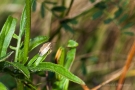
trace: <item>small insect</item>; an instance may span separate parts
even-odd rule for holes
[[[44,45],[40,48],[39,52],[40,57],[41,56],[45,55],[48,51],[51,51],[51,42],[50,42],[43,44]]]

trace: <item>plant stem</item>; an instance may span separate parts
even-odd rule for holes
[[[19,49],[20,47],[21,39],[20,34],[17,42],[17,46],[15,56],[15,60],[13,61],[17,62]]]
[[[26,2],[26,17],[27,15],[26,26],[25,34],[24,45],[24,52],[23,63],[24,65],[27,61],[28,53],[29,46],[30,36],[31,22],[31,0],[25,0]]]
[[[21,81],[22,80],[16,79],[17,83],[17,90],[25,90],[23,89],[23,85]]]
[[[56,35],[60,32],[60,31],[62,27],[61,24],[56,31],[50,36],[50,42],[55,36]],[[73,4],[74,0],[71,0],[69,8],[66,13],[65,16],[67,16],[68,15]],[[66,2],[64,1],[61,3],[64,4]]]

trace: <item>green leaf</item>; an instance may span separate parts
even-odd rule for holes
[[[4,61],[10,56],[12,56],[10,55],[14,53],[12,52],[14,51],[10,52],[6,55],[2,57],[0,57],[0,62]]]
[[[128,18],[128,14],[124,14],[120,19],[118,23],[120,24],[121,23],[127,19]]]
[[[39,56],[39,54],[37,54],[28,62],[28,66],[30,66],[36,61]]]
[[[97,0],[88,0],[92,3],[93,3]]]
[[[17,20],[14,18],[10,16],[9,16],[4,25],[1,31],[0,36],[0,57],[4,56],[5,54],[6,56],[7,49],[9,45],[15,30]]]
[[[77,42],[73,40],[69,40],[68,43],[67,47],[73,48],[78,46],[78,43]]]
[[[93,14],[92,19],[94,20],[102,16],[103,15],[103,11],[101,10],[97,11],[97,12]]]
[[[0,82],[0,90],[8,90],[5,85]]]
[[[40,9],[41,15],[43,19],[45,15],[45,7],[44,3],[42,3]]]
[[[40,36],[33,38],[30,42],[29,51],[33,50],[34,48],[43,43],[47,42],[49,38],[45,36]]]
[[[16,50],[15,54],[15,58],[14,60],[16,63],[19,58],[20,61],[24,59],[21,58],[20,60],[18,55],[20,54],[18,53],[22,53],[18,51],[22,51],[20,49],[21,45],[20,47],[21,43],[21,40],[25,30],[26,26],[26,18],[27,20],[26,11],[26,6],[25,6],[22,13],[20,23],[20,30],[18,38]],[[21,54],[21,56],[22,56],[22,55]]]
[[[61,24],[64,29],[71,32],[72,33],[74,33],[74,31],[68,24],[64,23],[65,24]]]
[[[128,32],[124,32],[122,33],[130,36],[134,36],[134,33],[132,32],[130,32],[126,31]]]
[[[24,33],[26,25],[26,18],[27,20],[26,11],[26,5],[23,10],[20,22],[20,31],[19,35],[21,38]]]
[[[129,23],[125,25],[122,29],[123,30],[131,27],[135,24],[133,22],[129,22]]]
[[[38,66],[34,67],[29,67],[29,68],[32,72],[41,71],[46,71],[46,70],[54,72],[61,75],[66,78],[69,79],[69,80],[82,85],[85,85],[85,83],[79,78],[73,74],[63,67],[57,64],[55,64],[48,62],[42,62],[44,63],[40,63]]]
[[[105,24],[109,24],[113,19],[111,18],[109,18],[105,20],[104,21]]]
[[[0,82],[4,84],[8,89],[13,90],[10,88],[16,87],[16,83],[15,78],[8,74],[6,74],[4,73],[0,78]],[[0,88],[0,90],[4,90],[2,89]]]
[[[65,6],[55,6],[57,7],[53,7],[52,10],[53,11],[59,12],[63,12],[67,9],[66,8]]]
[[[72,24],[77,24],[78,23],[76,19],[72,18],[74,19],[65,19],[60,21],[61,24],[71,23]]]
[[[33,12],[36,11],[36,7],[37,5],[36,0],[32,0],[32,10]]]
[[[50,49],[47,53],[42,56],[39,56],[35,62],[33,64],[34,66],[38,66],[38,64],[45,60],[45,59],[51,52],[51,51]]]
[[[107,8],[106,2],[104,1],[102,1],[93,6],[101,10],[103,10]]]
[[[120,8],[115,12],[115,14],[114,18],[117,18],[122,14],[123,10],[124,9]]]
[[[43,1],[47,4],[49,4],[56,5],[57,3],[58,2],[53,2],[48,0],[49,1]]]
[[[30,78],[30,73],[27,67],[22,64],[21,64],[17,62],[8,62],[6,63],[14,67],[15,68],[16,68],[22,72],[27,78]]]

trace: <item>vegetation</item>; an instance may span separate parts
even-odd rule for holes
[[[134,88],[134,83],[133,79],[134,73],[134,62],[133,58],[135,53],[134,30],[134,18],[135,14],[134,9],[134,4],[132,0],[65,0],[50,0],[25,0],[25,2],[16,0],[8,1],[10,0],[5,0],[5,2],[1,3],[1,7],[5,9],[0,11],[0,16],[4,18],[0,19],[1,26],[0,37],[0,73],[1,71],[0,80],[0,89],[3,90],[77,90],[75,89],[82,90],[99,90],[97,89],[106,90],[115,89],[120,90],[124,89],[129,88],[130,90]],[[10,9],[8,8],[10,4]]]

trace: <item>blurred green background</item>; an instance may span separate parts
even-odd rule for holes
[[[78,42],[80,44],[77,48],[77,52],[75,60],[71,70],[73,73],[83,79],[90,88],[92,88],[98,85],[104,81],[109,79],[113,75],[123,67],[125,63],[127,55],[135,38],[134,36],[135,32],[135,0],[49,0],[37,0],[33,5],[32,11],[31,26],[31,38],[36,36],[41,35],[49,36],[52,43],[53,43],[52,54],[48,56],[48,61],[54,60],[54,56],[59,46],[66,46],[68,39],[72,39]],[[1,0],[0,7],[0,29],[1,29],[8,16],[11,15],[18,19],[18,24],[19,22],[24,5],[24,0]],[[124,86],[123,90],[133,90],[135,87],[134,83],[135,83],[134,75],[130,75],[125,81],[126,85]],[[114,81],[102,87],[100,90],[115,90],[118,81]],[[5,74],[1,74],[0,81],[6,84],[11,90],[14,85],[10,84],[14,82],[13,78],[9,78],[8,83],[2,80],[5,78]],[[71,82],[70,85],[69,90],[82,90],[80,86]],[[34,50],[32,55],[39,52],[39,48]],[[134,59],[131,65],[131,69],[134,70]],[[12,40],[11,45],[15,46],[15,40]],[[18,33],[19,23],[16,29],[16,33]],[[62,6],[57,10],[55,7],[57,6]],[[39,82],[44,82],[41,77]],[[35,81],[37,81],[39,77],[35,77]],[[67,22],[69,18],[71,21]]]

